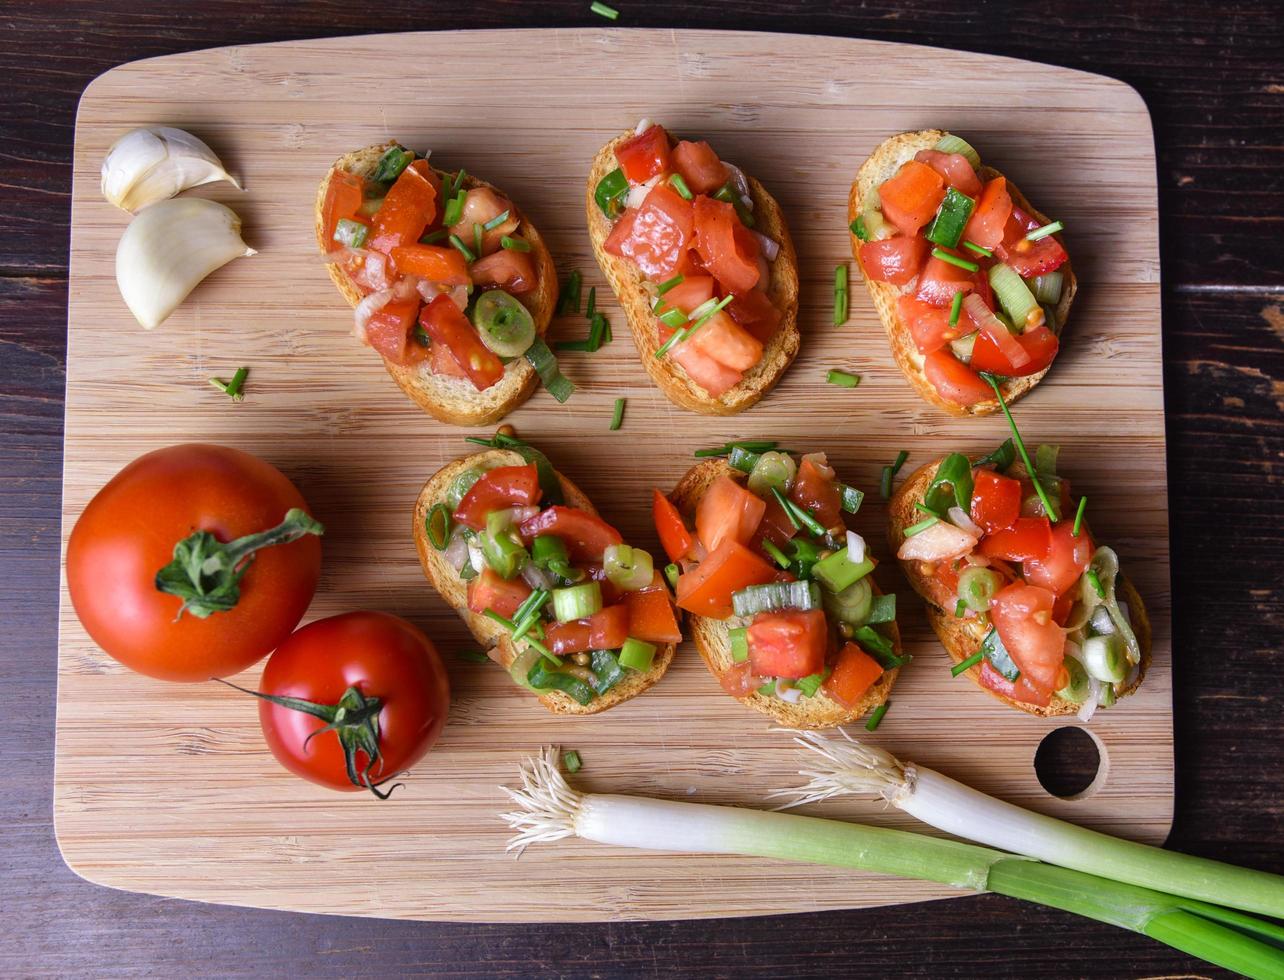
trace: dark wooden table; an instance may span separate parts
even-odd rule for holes
[[[125,61],[204,47],[367,32],[479,27],[599,25],[587,1],[450,4],[420,0],[272,2],[4,0],[0,5],[5,95],[0,106],[0,517],[0,663],[8,689],[0,811],[7,920],[0,952],[3,975],[217,975],[401,973],[614,975],[1139,976],[1211,972],[1156,942],[993,895],[887,909],[761,919],[589,926],[448,925],[332,918],[209,906],[109,891],[76,879],[59,858],[52,830],[51,795],[69,204],[74,113],[80,92],[95,75]],[[1279,704],[1284,688],[1284,272],[1284,20],[1271,0],[1231,3],[962,3],[939,0],[790,4],[753,0],[645,3],[617,0],[623,26],[676,26],[810,32],[918,42],[1015,56],[1113,75],[1136,85],[1152,110],[1158,147],[1175,621],[1177,813],[1171,847],[1284,873],[1284,747]]]

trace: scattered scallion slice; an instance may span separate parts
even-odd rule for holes
[[[847,322],[849,315],[848,267],[845,263],[836,266],[835,271],[833,303],[833,326],[840,326]]]
[[[422,244],[434,244],[446,239],[449,233],[448,228],[440,228],[430,232],[426,233],[418,240]],[[529,250],[529,245],[526,249]]]
[[[854,388],[858,386],[861,379],[859,375],[854,374],[841,370],[833,369],[828,371],[826,379],[828,383],[847,388]]]
[[[482,225],[483,231],[491,231],[508,221],[511,213],[511,209],[502,212]]]
[[[1032,286],[1035,298],[1038,303],[1054,306],[1058,303],[1062,295],[1064,280],[1064,273],[1060,270],[1056,270],[1037,276],[1026,285]]]
[[[947,191],[934,218],[924,233],[924,237],[929,241],[946,248],[956,248],[976,204],[975,200],[950,186]]]
[[[728,629],[728,640],[733,662],[742,663],[747,661],[749,657],[747,638],[747,628],[743,627]]]
[[[1031,231],[1025,236],[1026,240],[1032,242],[1040,240],[1050,235],[1063,231],[1064,227],[1062,221],[1054,221]]]
[[[565,403],[574,391],[576,387],[560,373],[556,358],[543,338],[537,336],[524,355],[539,376],[543,385],[559,403]]]
[[[1086,496],[1080,498],[1073,524],[1072,531],[1072,536],[1079,537],[1087,502]]]
[[[963,292],[955,292],[952,302],[949,317],[949,325],[952,327],[958,324],[963,304]]]
[[[951,676],[956,678],[971,668],[980,664],[984,658],[984,652],[979,650],[967,658],[955,664],[951,669]]]
[[[582,767],[582,760],[577,750],[567,750],[562,753],[562,764],[567,772],[573,774],[578,772]]]
[[[776,562],[780,567],[786,569],[790,567],[791,559],[782,552],[778,546],[777,546],[767,538],[763,538],[761,543],[763,548]]]
[[[644,672],[650,670],[657,650],[657,645],[628,636],[619,653],[619,662],[621,666]]]
[[[963,241],[963,247],[976,254],[988,258],[993,256],[992,250],[979,245],[970,241]]]
[[[622,397],[615,400],[612,420],[609,427],[609,431],[615,431],[621,428],[624,412],[626,400]]]
[[[531,251],[531,247],[530,243],[523,239],[514,237],[507,235],[503,235],[500,240],[502,248],[513,251],[527,253]]]
[[[606,19],[613,21],[617,20],[619,16],[619,11],[597,0],[593,1],[590,6],[590,11]]]
[[[461,190],[447,201],[443,216],[443,224],[449,228],[459,223],[462,218],[463,209],[466,193]]]
[[[629,190],[629,183],[622,170],[617,168],[601,178],[595,189],[594,196],[595,201],[599,208],[606,217],[613,220],[619,216],[624,210],[624,202],[627,198]]]
[[[578,270],[573,270],[570,274],[566,284],[561,291],[556,313],[559,317],[572,314],[579,314],[582,276]]]
[[[940,522],[939,518],[935,516],[930,516],[906,528],[903,534],[907,537],[915,535]]]
[[[947,133],[938,142],[935,147],[936,151],[947,154],[959,154],[965,157],[974,170],[980,167],[980,159],[979,154],[968,142],[953,134]]]
[[[684,200],[691,201],[694,196],[685,181],[680,174],[675,172],[668,178],[668,182]]]
[[[477,257],[481,257],[484,251],[483,246],[483,239],[484,235],[481,223],[473,223],[474,243],[474,251]]]
[[[885,701],[877,706],[871,714],[865,725],[866,730],[873,733],[880,725],[889,708],[890,701]]]
[[[1041,309],[1024,281],[1010,266],[1000,263],[991,267],[988,271],[988,280],[999,303],[1019,332],[1023,330],[1029,321],[1032,312]]]
[[[696,310],[692,311],[693,321],[683,332],[684,341],[696,332],[706,323],[735,299],[734,294],[729,294],[705,310],[705,304]]]
[[[685,278],[683,274],[679,273],[657,286],[657,296],[662,296],[671,289],[682,283]]]
[[[473,663],[489,663],[490,659],[484,652],[471,649],[456,651],[456,656],[462,660]]]
[[[450,509],[445,503],[438,503],[430,511],[425,519],[425,529],[430,542],[435,550],[442,551],[446,548],[449,542],[452,522]]]
[[[337,223],[333,237],[335,241],[346,247],[356,249],[362,248],[365,244],[369,229],[367,225],[361,222],[346,218],[341,218]]]
[[[243,385],[248,373],[248,367],[240,367],[234,373],[230,381],[225,382],[218,378],[208,378],[210,384],[224,393],[235,401],[244,401]]]
[[[449,236],[449,243],[456,248],[464,257],[466,261],[470,263],[476,261],[476,256],[456,233]]]
[[[859,239],[863,242],[871,241],[872,237],[867,229],[862,216],[858,216],[849,226],[850,231]]]
[[[675,563],[671,563],[665,566],[664,572],[665,578],[671,589],[677,590],[677,583],[680,573],[680,567]]]
[[[1039,478],[1037,469],[1030,458],[1015,422],[1000,390],[998,379],[988,372],[981,372],[980,376],[989,384],[994,391],[1012,432],[1015,445],[1026,467],[1028,474],[1043,505],[1045,513],[1054,523],[1059,520],[1059,509],[1053,505]]]
[[[969,272],[975,272],[979,271],[979,265],[971,261],[955,255],[940,248],[934,247],[931,251],[931,256]]]
[[[860,490],[842,483],[837,483],[836,487],[839,491],[842,510],[850,514],[855,514],[859,511],[865,494]]]
[[[385,183],[393,181],[399,176],[414,159],[415,153],[395,143],[381,156],[371,177],[372,182]]]
[[[1083,575],[1092,587],[1099,598],[1105,598],[1106,594],[1106,590],[1098,574],[1095,569],[1089,568]]]

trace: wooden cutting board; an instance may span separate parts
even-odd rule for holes
[[[409,918],[508,921],[715,917],[899,903],[950,895],[945,887],[788,863],[617,850],[575,841],[532,848],[518,863],[506,853],[500,784],[513,782],[519,760],[548,742],[578,748],[586,766],[576,782],[587,789],[762,807],[764,790],[798,783],[796,749],[762,717],[724,696],[688,643],[658,688],[601,716],[571,720],[549,714],[496,669],[460,661],[452,653],[474,644],[422,576],[408,529],[415,493],[435,468],[467,450],[464,430],[437,423],[404,399],[371,352],[350,338],[351,315],[316,256],[311,215],[316,183],[341,152],[392,137],[509,190],[548,239],[563,272],[578,267],[615,325],[615,342],[597,354],[562,357],[578,393],[563,407],[541,391],[508,420],[580,484],[630,540],[647,543],[650,488],[673,486],[699,447],[752,436],[828,451],[844,478],[871,492],[856,523],[886,559],[879,470],[905,447],[913,467],[951,450],[987,451],[1007,435],[1003,418],[951,420],[919,400],[895,368],[865,290],[854,282],[850,323],[830,325],[833,267],[849,260],[844,208],[851,175],[880,139],[898,131],[940,126],[964,135],[1048,213],[1064,220],[1082,285],[1065,350],[1049,378],[1017,411],[1028,440],[1060,442],[1064,470],[1090,499],[1094,531],[1117,548],[1153,614],[1154,664],[1139,694],[1091,721],[1107,761],[1097,787],[1080,800],[1055,799],[1040,786],[1031,762],[1042,737],[1061,725],[1014,712],[950,673],[916,599],[888,561],[879,579],[901,595],[902,627],[915,662],[903,673],[875,742],[1016,803],[1142,841],[1162,842],[1170,827],[1173,797],[1169,585],[1155,161],[1148,110],[1131,87],[1096,75],[1002,58],[867,41],[765,34],[605,29],[389,35],[228,48],[133,62],[97,78],[82,96],[77,122],[72,227],[63,537],[95,490],[137,454],[180,441],[215,441],[261,454],[294,478],[327,528],[323,577],[309,619],[367,607],[407,616],[435,637],[452,668],[452,714],[441,741],[390,802],[330,792],[288,776],[264,748],[253,702],[219,685],[166,685],[124,671],[89,642],[62,593],[54,811],[62,854],[75,872],[104,885],[193,899],[296,910]],[[583,179],[596,148],[643,116],[700,139],[763,180],[785,208],[801,259],[803,352],[775,391],[743,416],[714,420],[677,410],[647,382],[621,316],[592,260],[583,221]],[[157,331],[140,330],[115,291],[113,254],[128,217],[99,198],[98,167],[115,137],[144,123],[184,126],[207,140],[247,187],[196,190],[236,208],[257,254],[219,270]],[[901,827],[910,822],[870,801],[845,800],[814,808],[821,814]],[[233,403],[206,382],[250,365],[245,402]],[[837,366],[863,375],[854,392],[825,385],[824,373]],[[579,316],[555,323],[554,336],[584,336],[588,324]],[[622,431],[607,431],[614,398],[629,399]],[[258,667],[236,679],[253,686]]]

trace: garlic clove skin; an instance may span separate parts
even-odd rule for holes
[[[140,212],[131,222],[120,239],[116,254],[116,276],[119,290],[131,312],[145,329],[152,329],[165,320],[204,278],[234,258],[256,254],[240,237],[241,220],[231,209],[220,203],[200,198],[177,198],[154,204]]]
[[[108,202],[124,210],[135,213],[150,204],[173,197],[184,190],[208,183],[225,180],[242,190],[240,183],[225,170],[220,160],[204,142],[184,130],[168,127],[146,127],[130,131],[116,141],[109,150],[101,170],[101,191]]]

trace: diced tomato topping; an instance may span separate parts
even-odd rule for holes
[[[915,295],[921,301],[937,307],[951,307],[955,293],[962,292],[965,296],[977,287],[971,272],[934,256],[929,256],[927,263],[920,277]]]
[[[993,398],[993,390],[969,366],[964,364],[947,350],[937,350],[926,355],[924,369],[925,376],[943,398],[959,405],[968,406]]]
[[[776,570],[762,558],[735,540],[727,540],[715,551],[711,553],[692,570],[679,577],[677,590],[679,607],[695,614],[716,619],[727,619],[733,612],[731,597],[733,593],[750,585],[766,583],[774,580]]]
[[[323,213],[325,236],[325,247],[328,252],[342,247],[333,238],[339,219],[355,220],[368,225],[368,220],[360,217],[358,213],[364,201],[364,179],[340,169],[334,169],[331,173],[327,187]]]
[[[560,655],[600,649],[614,649],[623,645],[629,636],[629,611],[623,603],[606,607],[589,617],[568,622],[547,624],[544,628],[546,635],[545,643],[555,654]]]
[[[429,348],[415,339],[413,334],[420,302],[417,297],[408,300],[389,303],[371,315],[365,329],[365,340],[382,356],[392,363],[404,366],[416,364],[428,358]]]
[[[695,247],[704,265],[727,292],[737,294],[753,289],[759,280],[758,249],[756,241],[751,234],[736,234],[736,229],[743,229],[735,210],[731,204],[702,196],[695,197],[693,212],[694,217]]]
[[[823,671],[828,642],[828,629],[824,611],[816,609],[807,611],[794,610],[760,613],[755,616],[747,631],[749,662],[755,674],[772,677],[801,678]]]
[[[976,310],[976,301],[965,301],[965,312],[969,322],[977,327],[981,333],[977,341],[986,340],[987,349],[995,349],[1003,359],[1015,366],[1025,368],[1032,360],[1017,337],[988,309]]]
[[[1059,351],[1059,339],[1046,325],[1041,324],[1017,335],[1008,334],[1019,346],[1028,359],[1020,368],[1016,367],[1013,362],[994,342],[988,334],[983,333],[977,338],[972,352],[971,365],[975,370],[988,372],[1008,377],[1015,377],[1035,374],[1049,366]]]
[[[692,194],[708,194],[717,190],[728,180],[729,172],[710,145],[704,141],[697,142],[679,141],[672,151],[672,166],[681,175]]]
[[[427,363],[432,373],[438,375],[468,380],[468,375],[459,364],[449,350],[442,345],[434,345],[430,344],[427,349],[428,353]]]
[[[833,528],[842,524],[841,495],[834,480],[835,472],[828,464],[824,452],[803,455],[789,495],[790,499],[812,515],[824,528]]]
[[[672,277],[683,261],[692,241],[693,227],[693,207],[667,184],[661,183],[654,186],[638,209],[627,209],[616,223],[603,246],[607,252],[632,260],[647,277],[655,281],[662,281]]]
[[[873,685],[880,679],[884,671],[881,665],[853,642],[848,642],[840,651],[832,673],[822,686],[822,690],[831,698],[848,709],[853,708]]]
[[[1039,690],[1027,683],[1023,677],[1018,677],[1017,682],[1010,682],[987,661],[983,661],[981,667],[980,682],[984,687],[1017,701],[1045,708],[1050,702],[1050,691]]]
[[[794,527],[784,509],[773,495],[764,499],[765,511],[752,543],[755,548],[761,548],[761,541],[765,539],[780,547],[788,543],[798,532]]]
[[[1054,595],[1046,589],[1021,583],[1013,583],[998,592],[991,600],[990,615],[999,636],[1024,680],[1036,690],[1047,692],[1056,690],[1058,677],[1064,658],[1065,633],[1052,618]]]
[[[414,160],[397,178],[373,218],[368,243],[368,248],[387,253],[396,247],[416,243],[437,214],[438,182],[429,177],[434,176],[427,160]]]
[[[501,380],[504,374],[504,366],[495,354],[483,345],[477,332],[459,307],[446,295],[442,293],[422,308],[418,320],[432,342],[446,347],[477,390],[484,390]]]
[[[748,543],[762,520],[766,509],[765,502],[741,483],[725,475],[715,480],[706,490],[698,503],[696,515],[696,529],[699,540],[709,552],[713,552],[725,541],[731,540],[744,544]]]
[[[747,330],[739,325],[723,311],[719,311],[707,320],[691,337],[686,343],[722,364],[737,371],[744,372],[753,367],[762,358],[763,344]]]
[[[1065,627],[1073,610],[1077,598],[1075,592],[1065,592],[1057,595],[1053,610],[1053,619],[1060,626]]]
[[[391,250],[391,258],[400,274],[417,276],[442,285],[469,285],[471,281],[468,264],[462,254],[454,248],[415,243],[396,247]]]
[[[455,521],[475,530],[485,529],[487,515],[493,511],[520,506],[535,506],[541,495],[537,469],[534,464],[495,467],[487,471],[474,483],[461,500],[453,515]]]
[[[928,256],[930,246],[926,239],[916,236],[896,236],[878,241],[862,243],[859,250],[859,259],[862,270],[867,279],[901,285],[908,283],[918,275]]]
[[[666,291],[661,299],[666,306],[672,306],[688,314],[699,306],[714,296],[714,279],[707,275],[684,276],[684,280]]]
[[[682,367],[691,379],[706,391],[710,397],[717,398],[740,382],[744,378],[741,372],[729,367],[710,357],[687,340],[672,347],[668,356]],[[668,339],[674,331],[660,324],[659,333],[662,342]]]
[[[947,185],[952,187],[975,200],[982,191],[982,184],[970,162],[961,154],[948,154],[933,150],[921,150],[916,155],[914,159],[931,167],[945,180]]]
[[[481,288],[498,287],[513,295],[521,295],[536,289],[537,281],[534,262],[530,254],[507,249],[501,249],[474,262],[469,270],[475,284]]]
[[[667,589],[662,584],[658,587],[623,594],[623,601],[629,615],[628,635],[647,642],[666,644],[681,642],[682,636]]]
[[[879,187],[881,206],[884,216],[908,236],[912,237],[933,218],[945,194],[945,180],[931,167],[914,159],[902,165],[898,172]]]
[[[1058,596],[1067,593],[1079,580],[1090,564],[1094,549],[1094,545],[1086,528],[1081,527],[1078,537],[1073,535],[1073,519],[1059,521],[1051,530],[1050,549],[1043,558],[1034,558],[1023,561],[1022,572],[1027,583],[1045,588]]]
[[[523,538],[529,541],[542,534],[549,534],[561,538],[567,545],[572,561],[584,561],[601,562],[605,548],[610,545],[623,543],[623,539],[617,530],[599,517],[578,508],[554,505],[520,524],[520,532]]]
[[[657,124],[617,145],[615,155],[627,180],[633,184],[643,183],[656,175],[670,170],[670,155],[669,136],[663,127]]]
[[[980,268],[973,276],[975,285],[974,293],[978,295],[988,310],[992,312],[996,310],[996,303],[992,288],[990,285],[986,268]]]
[[[963,324],[968,323],[963,318],[952,327],[949,322],[951,311],[923,302],[910,294],[903,294],[898,299],[898,316],[908,329],[920,353],[927,354],[944,347],[963,333]]]
[[[782,317],[782,313],[762,290],[755,289],[745,293],[737,294],[730,304],[725,308],[728,315],[762,344],[767,344],[778,330]]]
[[[994,249],[996,256],[1011,267],[1020,275],[1027,278],[1054,271],[1067,261],[1068,255],[1055,235],[1048,235],[1033,242],[1027,241],[1025,236],[1040,226],[1037,220],[1014,207],[1004,227],[1003,239]]]
[[[983,556],[1011,561],[1041,560],[1047,556],[1051,547],[1051,525],[1048,517],[1019,517],[1011,526],[986,535],[980,542],[979,551]]]
[[[694,539],[676,506],[659,489],[653,489],[653,520],[663,548],[670,561],[677,562],[690,556],[694,543]]]
[[[964,229],[962,239],[992,250],[1002,242],[1007,222],[1012,210],[1012,202],[1004,177],[996,177],[985,184],[977,204]]]
[[[479,614],[489,610],[510,619],[533,590],[519,577],[509,580],[504,579],[488,566],[467,585],[468,609]]]
[[[504,235],[511,235],[517,228],[520,222],[519,214],[511,201],[489,186],[478,186],[466,192],[460,220],[450,228],[450,232],[456,235],[471,248],[475,248],[475,225],[483,226],[481,256],[488,255],[501,247],[501,240]],[[505,213],[509,216],[489,231],[484,227]]]
[[[978,469],[973,474],[973,491],[970,506],[970,518],[988,534],[1012,527],[1019,517],[1023,494],[1019,481],[998,474],[989,469]]]
[[[748,696],[764,684],[764,679],[754,674],[748,661],[732,665],[718,675],[718,681],[727,693],[736,698],[743,698]]]

